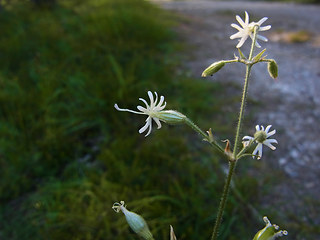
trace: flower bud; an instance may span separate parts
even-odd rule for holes
[[[278,67],[276,61],[272,59],[269,63],[268,61],[268,71],[270,76],[275,79],[276,78],[278,77]]]
[[[177,124],[184,123],[186,118],[186,116],[179,112],[172,110],[164,110],[166,111],[161,111],[156,113],[154,116],[155,117],[160,118],[158,119],[168,124]]]
[[[124,201],[121,201],[119,205],[119,203],[115,203],[112,208],[117,212],[118,212],[121,210],[125,216],[127,222],[133,231],[137,234],[143,238],[147,240],[154,240],[154,239],[151,233],[145,220],[139,215],[133,212],[127,210],[124,204]]]
[[[287,231],[283,230],[278,231],[279,228],[280,227],[274,224],[272,225],[266,216],[263,219],[266,224],[265,228],[264,228],[258,232],[257,233],[254,238],[253,240],[274,240],[275,238],[283,236],[288,234]]]
[[[215,73],[219,71],[223,66],[224,68],[225,62],[226,61],[219,61],[217,62],[216,62],[212,64],[207,68],[203,71],[202,76],[203,77],[207,77],[208,75],[212,75],[211,76]]]

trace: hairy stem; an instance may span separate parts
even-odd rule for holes
[[[237,160],[237,153],[242,123],[243,117],[244,115],[245,105],[247,97],[249,78],[252,66],[252,64],[250,63],[246,65],[246,71],[244,84],[242,97],[240,110],[235,139],[234,147],[233,152],[233,157],[232,161],[229,161],[229,169],[227,177],[220,202],[217,216],[212,235],[211,240],[216,240],[218,236],[218,232],[220,227],[224,211],[225,206],[227,201],[229,191]],[[248,60],[248,63],[252,61],[253,54],[256,41],[258,26],[254,27],[254,37],[252,43]]]

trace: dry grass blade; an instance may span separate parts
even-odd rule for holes
[[[170,240],[177,240],[177,239],[174,233],[173,227],[170,225]]]

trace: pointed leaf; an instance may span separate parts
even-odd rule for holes
[[[258,61],[262,56],[266,50],[267,49],[264,49],[256,55],[253,59],[253,61]]]
[[[239,47],[238,50],[241,60],[242,59],[247,59],[240,49]]]

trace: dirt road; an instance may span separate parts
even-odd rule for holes
[[[274,180],[273,192],[260,203],[266,206],[278,206],[287,222],[292,220],[293,235],[289,239],[320,239],[320,168],[320,25],[320,5],[302,5],[283,3],[228,1],[221,2],[211,1],[191,0],[187,1],[153,1],[166,9],[174,11],[183,16],[177,29],[182,39],[190,46],[190,50],[185,53],[185,65],[193,77],[200,79],[201,73],[210,63],[223,59],[231,59],[237,51],[235,47],[237,42],[228,38],[236,31],[229,24],[236,23],[235,16],[237,14],[244,18],[244,10],[248,11],[254,22],[266,16],[270,18],[264,25],[272,24],[272,29],[262,34],[269,39],[269,43],[262,43],[262,48],[267,48],[267,56],[276,60],[279,66],[279,76],[277,80],[272,80],[268,75],[265,64],[258,64],[254,66],[249,91],[249,96],[260,103],[258,108],[254,108],[255,121],[250,134],[254,134],[254,125],[259,124],[265,125],[272,124],[277,131],[278,149],[274,152],[268,151],[262,161],[268,161],[263,171],[274,170],[280,171]],[[236,64],[223,69],[213,77],[213,81],[234,82],[241,85],[244,73],[243,66]],[[313,231],[310,238],[299,232],[299,225],[310,226]],[[248,52],[249,40],[244,47],[244,52]]]

